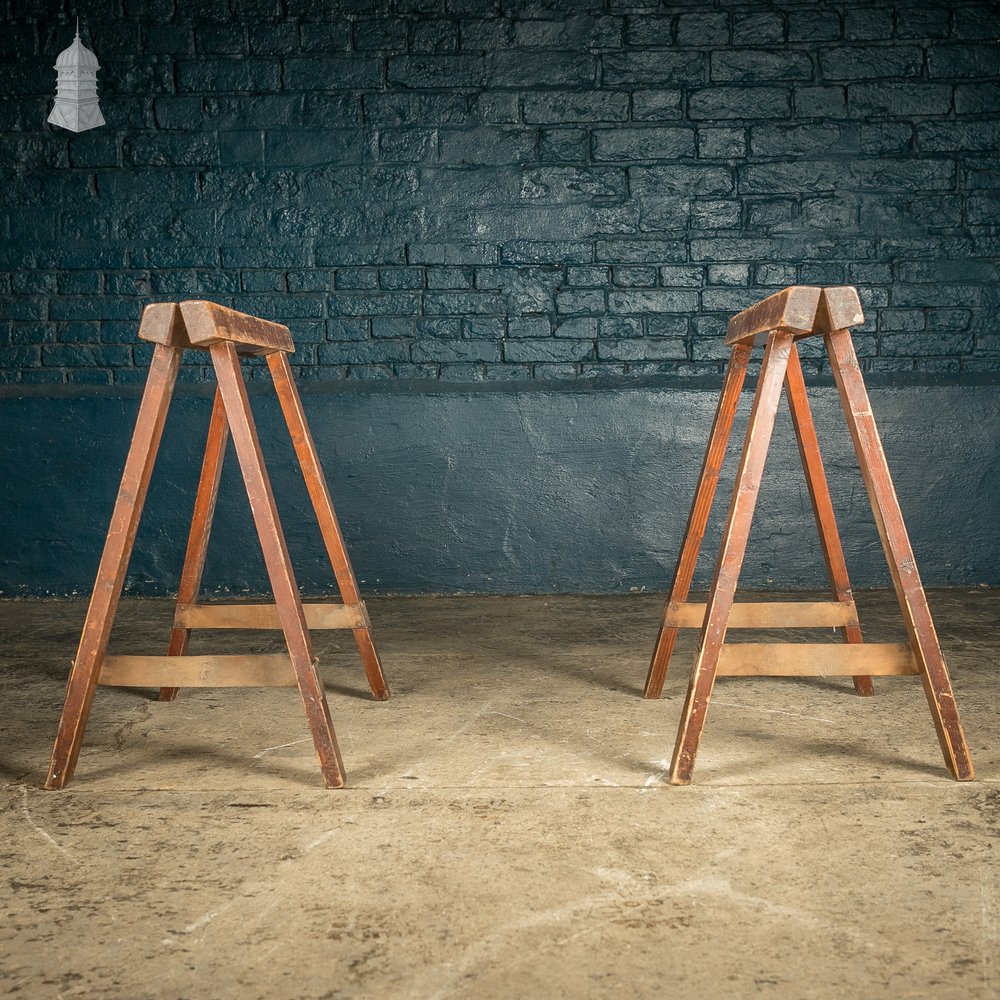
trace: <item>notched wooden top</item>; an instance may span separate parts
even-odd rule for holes
[[[140,339],[169,346],[206,349],[217,342],[232,342],[241,354],[267,354],[278,352],[292,353],[295,349],[288,327],[224,307],[212,302],[201,300],[189,300],[181,303],[154,303],[144,309],[139,331]]]
[[[176,303],[154,303],[144,307],[138,333],[139,338],[146,341],[167,346],[190,346],[187,339]]]
[[[782,329],[793,331],[800,338],[816,334],[823,334],[833,330],[856,327],[865,321],[857,290],[852,286],[834,286],[822,288],[811,286],[791,286],[751,306],[734,316],[728,324],[725,343],[730,345],[750,339],[756,344],[762,343],[771,330]]]
[[[758,302],[737,314],[728,323],[725,344],[730,345],[750,339],[755,343],[763,342],[766,335],[777,329],[786,329],[802,334],[812,332],[822,289],[812,286],[791,286]]]
[[[825,333],[835,330],[851,328],[864,324],[864,316],[857,290],[852,286],[831,286],[823,289],[814,328],[814,333]]]

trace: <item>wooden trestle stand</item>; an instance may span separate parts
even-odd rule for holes
[[[385,701],[389,694],[356,581],[288,361],[294,346],[288,328],[204,301],[152,304],[144,310],[138,336],[156,345],[67,692],[45,785],[47,789],[60,789],[73,777],[96,686],[160,687],[160,700],[172,701],[180,687],[257,686],[298,686],[327,788],[344,786],[345,774],[323,686],[317,674],[309,629],[352,628],[374,698]],[[190,348],[208,350],[218,381],[167,656],[106,656],[107,646],[183,350]],[[240,368],[240,354],[265,355],[339,589],[344,603],[302,605],[291,565]],[[275,604],[197,604],[227,439],[231,431],[274,596]],[[270,629],[283,631],[289,653],[272,655],[186,656],[191,629]]]
[[[883,450],[849,330],[865,320],[855,288],[793,286],[750,307],[730,320],[725,341],[732,349],[702,471],[644,691],[645,698],[659,698],[679,628],[699,628],[701,632],[671,766],[670,779],[673,784],[689,784],[716,676],[852,675],[858,694],[872,695],[871,675],[920,675],[947,767],[956,780],[971,780],[974,776],[950,681]],[[863,642],[795,342],[810,335],[822,335],[910,641],[902,644],[872,644]],[[783,382],[786,392],[834,599],[821,602],[733,603]],[[764,342],[765,350],[730,506],[706,604],[688,603],[688,596],[753,346]],[[725,643],[727,629],[814,627],[839,627],[846,643]]]

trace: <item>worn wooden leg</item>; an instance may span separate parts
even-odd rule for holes
[[[697,564],[698,557],[713,502],[752,348],[752,342],[741,342],[734,346],[726,370],[725,378],[696,492],[690,513],[671,589],[644,687],[644,698],[660,698],[677,635],[679,629],[667,625],[666,620],[670,605],[687,601]]]
[[[854,605],[854,600],[826,477],[797,350],[793,343],[786,372],[785,383],[791,415],[832,592],[836,600]],[[871,696],[874,692],[871,676],[856,676],[852,679],[858,695]],[[847,643],[864,642],[860,627],[856,621],[841,629]]]
[[[769,335],[745,438],[742,455],[707,603],[704,622],[673,755],[670,779],[673,784],[689,784],[714,684],[719,657],[726,636],[727,624],[743,559],[792,343],[792,333],[779,330]]]
[[[317,452],[292,375],[287,355],[281,351],[267,357],[280,404],[286,420],[328,555],[343,601],[347,604],[361,604],[361,596]],[[370,628],[366,625],[353,631],[372,693],[376,700],[387,700],[390,694]]]
[[[868,493],[911,645],[918,664],[925,692],[948,770],[956,780],[973,780],[974,773],[955,701],[950,679],[930,612],[859,366],[849,329],[839,329],[825,334],[824,338],[843,407]]]
[[[181,354],[180,348],[156,345],[98,570],[77,653],[69,677],[65,701],[44,787],[51,790],[62,788],[73,776],[126,573],[175,382]]]
[[[345,774],[324,690],[316,670],[316,664],[298,590],[261,451],[236,351],[232,342],[220,342],[211,346],[210,350],[235,447],[275,598],[275,602],[326,786],[330,788],[344,786]]]
[[[179,583],[178,606],[195,603],[200,588],[217,498],[228,433],[228,428],[221,393],[217,390],[214,400],[199,483],[197,490],[184,563]],[[175,624],[170,633],[168,656],[183,656],[187,651],[191,630]],[[159,701],[173,701],[180,689],[165,687],[159,691]]]

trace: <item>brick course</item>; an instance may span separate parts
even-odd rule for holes
[[[981,374],[1000,370],[1000,44],[995,4],[974,1],[822,4],[798,0],[656,5],[619,0],[548,3],[531,0],[363,0],[325,5],[310,0],[101,2],[81,25],[103,66],[98,79],[107,127],[76,136],[44,124],[55,87],[54,57],[73,37],[63,4],[9,0],[0,41],[0,369],[4,383],[135,383],[149,354],[133,337],[144,302],[198,296],[288,323],[300,347],[293,361],[304,378],[481,381],[718,374],[725,355],[717,340],[729,313],[789,283],[857,283],[869,318],[858,346],[867,370]],[[822,373],[822,358],[810,356],[806,368]],[[183,378],[207,376],[196,361]]]

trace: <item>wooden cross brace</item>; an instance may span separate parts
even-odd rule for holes
[[[951,685],[853,345],[850,328],[865,321],[856,288],[792,286],[749,307],[729,321],[725,342],[732,350],[686,532],[644,689],[647,699],[660,696],[679,628],[700,628],[700,637],[671,765],[670,779],[673,784],[689,784],[716,676],[852,675],[858,695],[872,695],[871,675],[917,675],[921,678],[948,771],[956,780],[971,780],[974,775]],[[863,640],[797,351],[797,340],[822,335],[909,638],[905,644],[867,644]],[[831,601],[735,604],[734,597],[783,384],[787,397],[833,596]],[[689,603],[688,597],[753,346],[766,345],[731,502],[706,604]],[[725,644],[727,628],[792,628],[839,627],[846,644],[780,643]]]
[[[181,686],[298,686],[327,788],[345,784],[344,768],[310,637],[310,629],[351,628],[374,696],[379,701],[390,697],[366,613],[288,361],[294,346],[288,328],[201,300],[150,305],[143,312],[138,337],[156,345],[79,645],[70,676],[45,788],[61,789],[73,776],[97,685],[160,687],[160,701],[174,700]],[[183,351],[190,348],[208,350],[218,380],[167,656],[106,656],[107,647]],[[343,603],[302,605],[240,368],[240,354],[265,355]],[[231,432],[274,596],[273,605],[197,605],[227,440]],[[190,633],[193,628],[273,629],[283,631],[288,654],[256,656],[186,656]]]

